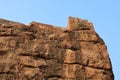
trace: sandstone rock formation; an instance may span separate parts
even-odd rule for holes
[[[93,26],[92,23],[91,23],[86,20],[82,20],[78,18],[70,17],[69,18],[67,29],[65,28],[61,28],[46,24],[39,23],[35,22],[31,22],[30,25],[26,25],[16,22],[0,19],[0,80],[114,80],[114,77],[111,64],[107,50],[107,48],[104,42],[95,31]]]

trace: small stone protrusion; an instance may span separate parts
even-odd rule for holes
[[[69,17],[68,22],[68,24],[67,29],[70,30],[90,30],[94,31],[93,25],[90,21],[89,23],[88,20],[83,20],[79,18],[73,17]]]

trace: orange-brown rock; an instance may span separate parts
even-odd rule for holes
[[[80,18],[69,17],[68,25],[67,28],[62,28],[46,24],[39,23],[35,22],[31,22],[30,25],[26,25],[16,22],[0,19],[0,80],[114,80],[114,77],[110,60],[107,50],[107,48],[104,42],[95,31],[92,23],[91,23],[86,20],[78,19]]]

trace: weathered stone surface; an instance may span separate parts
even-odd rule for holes
[[[16,22],[0,19],[0,80],[114,80],[114,76],[112,71],[112,67],[107,50],[107,48],[104,42],[95,31],[93,26],[92,23],[91,23],[86,20],[78,19],[80,18],[69,17],[68,25],[67,28],[61,28],[46,24],[39,23],[35,22],[31,22],[30,25],[26,25]]]

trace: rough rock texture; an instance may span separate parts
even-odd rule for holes
[[[78,18],[70,17],[69,18],[67,29],[65,28],[60,28],[50,25],[35,22],[31,22],[30,25],[26,25],[16,22],[0,19],[0,80],[114,80],[114,77],[111,64],[105,43],[103,41],[95,31],[93,26],[92,23],[91,23],[86,20],[82,20]]]

